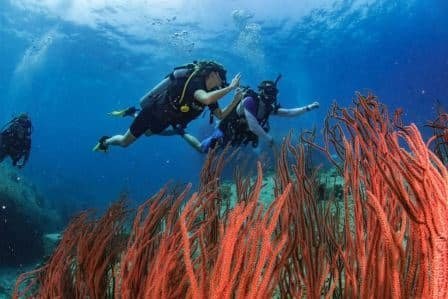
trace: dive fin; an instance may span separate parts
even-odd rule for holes
[[[140,110],[132,106],[125,109],[119,110],[115,110],[111,112],[108,113],[108,115],[118,117],[124,117],[129,116],[134,117],[137,111],[139,111]]]
[[[106,153],[108,150],[108,145],[104,144],[104,142],[110,137],[108,136],[102,136],[99,140],[97,144],[93,147],[92,151],[98,152],[102,152]]]

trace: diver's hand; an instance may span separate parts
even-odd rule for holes
[[[319,108],[320,106],[319,102],[316,101],[306,106],[306,110],[308,111]]]
[[[239,102],[243,99],[244,91],[243,89],[239,88],[237,88],[233,99],[232,103],[236,103],[235,104]]]
[[[238,87],[240,83],[241,75],[239,72],[232,80],[229,86],[231,89],[232,90],[233,90]]]

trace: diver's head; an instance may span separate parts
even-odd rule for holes
[[[199,64],[200,75],[204,76],[206,81],[207,89],[210,90],[218,87],[222,88],[228,86],[226,78],[226,71],[224,67],[220,64],[214,61],[200,61]]]
[[[270,105],[274,104],[277,100],[278,90],[276,86],[276,82],[268,80],[266,80],[261,82],[258,86],[259,93],[261,100]]]
[[[29,118],[29,117],[27,113],[22,113],[16,117],[18,118],[17,119],[25,121],[30,119]]]
[[[27,130],[30,129],[31,129],[32,123],[31,125],[31,120],[27,113],[21,113],[13,119],[13,122],[19,124],[18,128],[19,127],[21,127]]]

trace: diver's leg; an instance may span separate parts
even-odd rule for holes
[[[123,135],[116,135],[109,138],[104,141],[103,143],[106,147],[110,145],[114,145],[124,147],[126,147],[133,143],[137,138],[133,136],[130,130],[127,130],[125,134]]]
[[[149,109],[143,109],[137,116],[133,121],[130,127],[124,135],[116,135],[104,141],[105,146],[112,145],[116,145],[126,147],[133,143],[136,139],[145,134],[149,136],[148,132],[150,132],[151,121],[152,117],[152,111]]]
[[[101,137],[96,145],[93,149],[93,151],[97,151],[106,152],[109,145],[114,145],[124,147],[126,147],[133,143],[138,138],[147,132],[151,127],[152,111],[149,109],[143,109],[137,116],[133,121],[130,127],[124,135],[116,135],[112,137],[106,136]]]
[[[201,153],[204,153],[201,149],[201,144],[199,140],[195,137],[185,132],[184,129],[166,129],[161,132],[156,134],[158,135],[165,136],[170,136],[179,135],[191,146],[196,150]]]
[[[107,152],[109,147],[109,145],[116,145],[124,147],[126,147],[133,143],[137,138],[132,134],[130,130],[126,130],[128,131],[123,135],[116,135],[111,137],[107,136],[102,136],[92,150],[98,152]]]
[[[205,153],[201,147],[201,142],[194,136],[190,134],[186,133],[184,134],[182,134],[181,137],[191,146],[199,152],[201,153]]]

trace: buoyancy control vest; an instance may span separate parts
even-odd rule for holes
[[[199,63],[195,62],[189,64],[177,67],[149,92],[148,95],[141,100],[140,105],[143,109],[148,107],[157,109],[163,113],[170,120],[168,121],[172,126],[184,128],[191,120],[197,118],[203,112],[205,105],[195,100],[194,96],[194,92],[199,89],[206,90],[205,81],[205,77],[209,74],[203,71],[204,66]]]
[[[250,130],[244,112],[244,108],[239,105],[244,105],[243,101],[233,109],[226,118],[219,123],[219,128],[224,134],[224,142],[229,143],[235,146],[242,144],[247,144],[250,142],[255,148],[258,144],[258,136]],[[270,114],[278,109],[279,105],[275,105],[275,106],[264,104],[258,93],[249,88],[243,93],[243,100],[250,96],[254,100],[256,107],[256,114],[255,116],[263,130],[268,132],[270,128],[269,123],[269,118]]]

